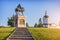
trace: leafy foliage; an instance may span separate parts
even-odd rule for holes
[[[41,18],[39,20],[38,27],[43,27],[42,21]]]
[[[29,25],[30,24],[26,23],[26,27],[29,27]]]
[[[43,27],[43,26],[41,18],[40,18],[37,25],[37,23],[35,23],[34,27]]]
[[[37,27],[37,23],[35,23],[34,27]]]
[[[12,27],[14,27],[14,16],[10,17],[12,18],[8,18],[8,25]]]

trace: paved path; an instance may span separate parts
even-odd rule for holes
[[[11,36],[6,39],[8,40],[34,40],[27,28],[17,28]]]

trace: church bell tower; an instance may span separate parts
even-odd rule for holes
[[[46,9],[45,14],[43,18],[43,27],[47,27],[47,29],[50,25],[50,19],[48,15],[47,16],[47,11]]]

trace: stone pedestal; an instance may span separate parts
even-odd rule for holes
[[[25,22],[26,17],[22,15],[17,14],[19,15],[15,15],[14,20],[14,26],[17,27],[26,27],[26,20]]]

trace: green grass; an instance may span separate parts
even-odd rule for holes
[[[32,35],[35,40],[60,40],[60,29],[58,28],[28,28],[28,29]],[[0,40],[6,40],[6,38],[16,29],[12,27],[7,27],[6,29],[5,27],[3,28],[4,27],[0,28]]]
[[[60,29],[58,28],[28,28],[30,32],[35,40],[60,40]]]
[[[11,27],[4,27],[0,28],[0,40],[6,40],[7,37],[13,32],[15,28]]]

